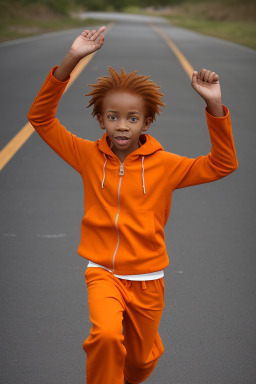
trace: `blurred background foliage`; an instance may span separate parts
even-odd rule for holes
[[[238,5],[244,5],[252,3],[255,3],[255,0],[0,0],[1,13],[3,11],[15,12],[15,8],[20,7],[24,9],[39,6],[47,8],[55,12],[66,14],[71,10],[79,6],[88,11],[120,11],[118,12],[126,11],[127,8],[131,8],[144,9],[148,7],[152,7],[156,10],[160,10],[166,7],[188,4],[186,5],[193,4],[193,5],[200,4],[215,4],[217,7],[223,4],[231,6]]]
[[[16,38],[28,36],[39,33],[82,26],[86,23],[87,26],[93,24],[107,24],[107,22],[96,20],[87,19],[86,22],[76,17],[80,12],[93,11],[124,12],[155,15],[162,16],[166,18],[176,25],[243,44],[256,49],[256,0],[0,0],[0,41]]]

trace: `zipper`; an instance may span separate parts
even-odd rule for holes
[[[119,176],[123,176],[124,174],[124,162],[120,164],[120,167]]]
[[[120,163],[119,175],[120,177],[119,181],[118,194],[118,210],[115,221],[115,226],[117,231],[118,237],[116,248],[113,257],[113,273],[114,271],[114,264],[116,255],[119,245],[120,238],[120,234],[118,229],[118,225],[117,224],[119,215],[120,207],[120,193],[122,178],[123,175],[124,177],[124,163]]]

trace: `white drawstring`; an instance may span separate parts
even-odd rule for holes
[[[142,156],[142,174],[143,188],[143,193],[146,194],[145,187],[144,172],[144,163],[143,165],[144,161],[144,156]]]
[[[107,162],[107,158],[105,154],[104,153],[104,158],[105,156],[106,160],[103,167],[103,176],[102,185],[102,189],[104,189],[105,174],[105,167]]]

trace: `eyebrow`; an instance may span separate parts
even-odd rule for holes
[[[128,112],[128,114],[142,114],[138,111],[130,111],[132,112]],[[119,113],[119,111],[109,110],[108,109],[107,113],[111,112],[114,113]]]

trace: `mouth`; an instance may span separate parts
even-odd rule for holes
[[[113,139],[119,144],[124,145],[128,143],[129,139],[128,137],[124,136],[118,136]]]

